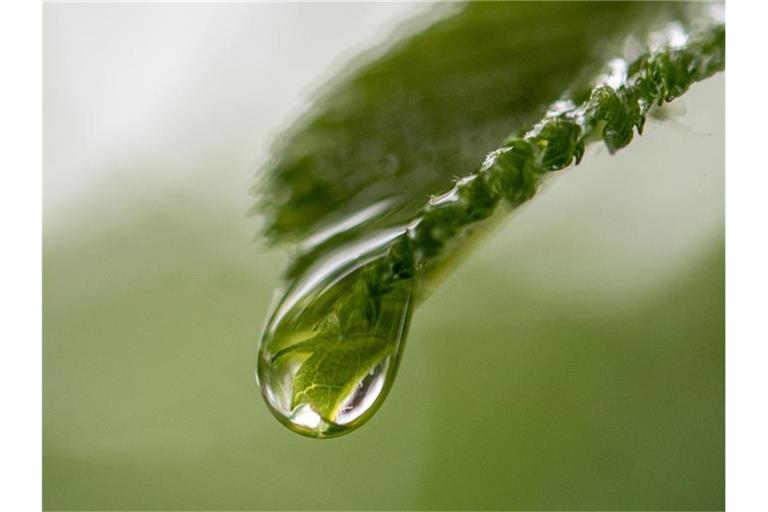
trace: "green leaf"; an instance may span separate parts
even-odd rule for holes
[[[370,337],[317,336],[318,337],[291,347],[291,352],[312,354],[301,366],[294,377],[292,403],[294,407],[302,403],[311,403],[314,411],[327,420],[333,419],[343,405],[342,401],[349,396],[362,381],[388,353],[392,345],[382,338]]]
[[[634,34],[642,41],[650,29],[684,16],[691,7],[683,3],[629,2],[480,2],[454,6],[453,13],[394,45],[391,49],[362,67],[348,70],[329,86],[307,114],[275,143],[272,159],[256,188],[259,195],[259,210],[266,215],[265,235],[273,241],[305,239],[357,213],[376,210],[360,227],[396,225],[413,216],[431,196],[449,189],[456,178],[469,174],[504,138],[538,121],[549,104],[595,75],[609,57],[620,55],[626,37]],[[337,235],[342,238],[356,236],[355,227]]]
[[[351,281],[351,287],[336,299],[330,311],[318,321],[311,338],[291,344],[275,352],[273,362],[290,355],[311,354],[300,365],[294,377],[292,388],[292,408],[304,403],[312,404],[313,410],[327,421],[332,421],[342,404],[369,372],[391,352],[393,345],[391,341],[372,334],[373,323],[378,309],[372,298],[365,279],[359,278]]]
[[[296,128],[277,145],[275,164],[267,171],[263,204],[269,214],[266,233],[274,239],[305,239],[285,276],[293,284],[306,277],[335,301],[302,304],[293,314],[312,319],[314,338],[276,350],[274,360],[286,353],[310,354],[298,367],[292,383],[292,408],[305,402],[330,423],[354,388],[405,336],[407,321],[381,338],[375,331],[383,298],[400,287],[408,287],[417,302],[425,296],[479,228],[532,198],[546,175],[580,161],[588,144],[601,140],[611,153],[628,145],[642,129],[650,109],[681,96],[693,84],[725,68],[725,30],[723,24],[703,13],[707,5],[643,3],[483,3],[471,4],[390,50],[387,54],[339,83]],[[283,347],[281,339],[296,325],[281,316],[266,332],[282,334],[262,341],[269,362],[270,347]],[[366,236],[380,234],[384,227],[395,227],[383,245],[376,247],[377,256],[362,263]],[[335,257],[338,265],[361,269],[340,281],[321,282],[329,275],[322,267]],[[624,44],[632,34],[651,46]],[[395,372],[386,373],[390,386]]]

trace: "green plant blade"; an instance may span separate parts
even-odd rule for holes
[[[341,74],[342,78],[328,85],[311,110],[277,141],[262,183],[257,184],[261,211],[266,215],[266,235],[274,241],[303,239],[342,219],[379,203],[386,212],[386,223],[395,224],[420,209],[429,195],[449,189],[452,180],[470,173],[506,136],[535,122],[549,105],[582,79],[593,76],[610,56],[617,56],[626,37],[632,33],[643,39],[648,29],[685,14],[686,4],[647,2],[482,2],[463,5],[454,13],[393,46],[388,52],[364,66]]]
[[[533,197],[545,176],[579,162],[588,143],[600,140],[613,152],[629,144],[653,107],[680,96],[694,83],[724,69],[725,28],[706,5],[633,3],[623,4],[471,4],[399,46],[335,89],[283,144],[281,157],[267,175],[265,204],[271,213],[267,231],[275,238],[306,239],[286,274],[287,289],[271,318],[262,340],[258,376],[268,404],[278,417],[301,433],[322,437],[348,432],[363,423],[379,407],[394,379],[413,303],[423,298],[476,232]],[[433,68],[424,56],[444,59]],[[292,352],[289,363],[277,356]],[[388,168],[382,154],[397,164]],[[338,328],[349,323],[354,330]]]

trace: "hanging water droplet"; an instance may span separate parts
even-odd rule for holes
[[[335,250],[314,263],[289,283],[273,311],[262,338],[258,358],[257,379],[269,408],[280,421],[296,432],[313,437],[331,437],[351,431],[365,422],[381,404],[393,382],[399,361],[413,305],[413,282],[408,279],[382,281],[380,262],[393,240],[404,235],[404,230],[391,230]]]

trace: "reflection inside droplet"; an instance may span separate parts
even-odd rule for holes
[[[307,269],[287,286],[276,306],[263,334],[259,354],[257,377],[264,397],[274,415],[292,430],[313,437],[331,437],[351,431],[365,422],[381,404],[394,379],[412,309],[413,284],[411,280],[382,280],[381,260],[393,240],[405,234],[403,229],[384,232],[340,248]]]

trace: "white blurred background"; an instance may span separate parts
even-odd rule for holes
[[[314,88],[363,47],[383,41],[397,23],[429,6],[406,3],[287,4],[135,4],[47,4],[45,10],[44,59],[45,159],[45,210],[47,223],[70,218],[76,205],[109,195],[109,209],[118,209],[150,186],[175,189],[216,187],[213,193],[245,198],[256,165],[263,159],[270,138],[304,107]]]

